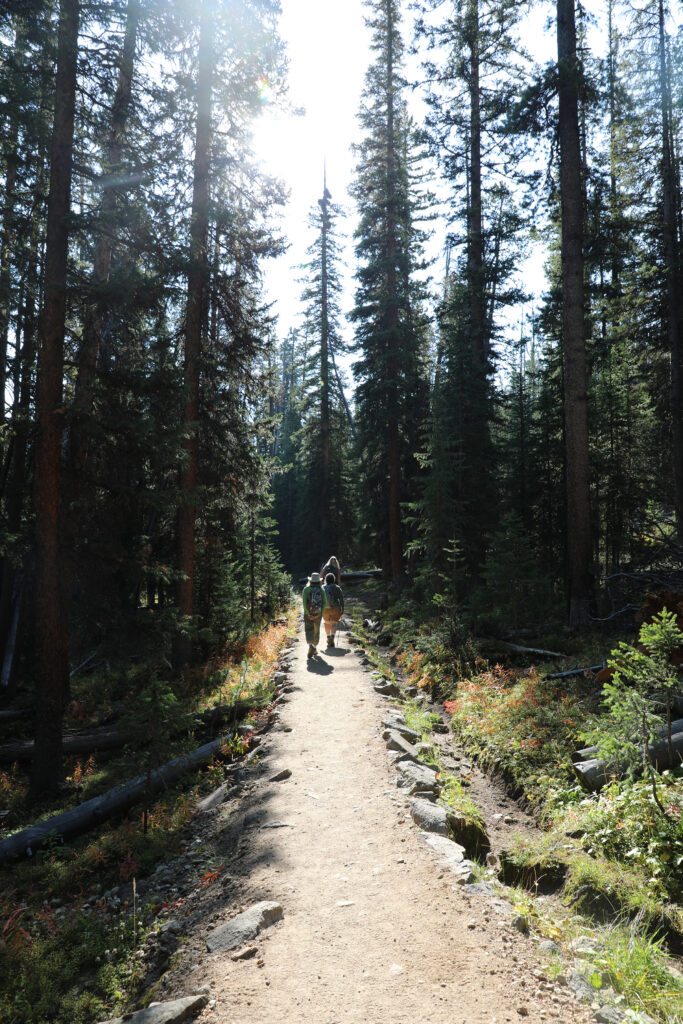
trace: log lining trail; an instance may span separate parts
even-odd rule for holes
[[[514,930],[512,905],[479,887],[467,892],[431,850],[407,810],[407,800],[396,786],[396,769],[382,739],[382,721],[392,704],[373,690],[371,677],[342,635],[341,645],[308,664],[301,635],[292,660],[291,688],[236,797],[205,813],[198,826],[207,859],[222,870],[222,881],[204,892],[201,914],[189,906],[177,912],[184,940],[180,962],[155,991],[155,999],[163,1001],[204,991],[212,997],[198,1019],[205,1024],[413,1024],[500,1024],[519,1021],[577,1024],[590,1018],[565,987],[546,983],[541,972],[546,961],[536,948],[536,940]],[[241,960],[229,952],[207,952],[207,937],[242,911],[264,900],[282,905],[282,917],[251,941],[253,955]]]

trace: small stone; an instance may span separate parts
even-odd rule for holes
[[[254,938],[262,929],[271,925],[283,917],[283,909],[279,903],[263,901],[254,905],[211,933],[208,938],[206,944],[209,952],[226,951],[234,949],[250,939]]]
[[[284,769],[274,775],[270,778],[270,782],[276,782],[283,781],[291,777],[292,773],[290,769]]]
[[[346,907],[353,906],[355,905],[354,901],[344,900],[340,900],[342,901],[337,901],[337,906],[340,907]]]
[[[568,973],[567,983],[575,999],[581,1002],[592,1003],[596,997],[596,991],[586,977],[580,971],[573,970]]]
[[[448,833],[447,815],[445,809],[422,798],[417,798],[412,802],[411,809],[411,815],[414,821],[422,828],[426,831],[436,833],[447,837]]]
[[[231,960],[238,961],[248,959],[255,955],[258,951],[258,947],[254,946],[248,946],[243,949],[238,951],[231,956]]]
[[[467,928],[470,930],[474,930],[477,926],[477,922],[473,920],[471,920],[467,922]]]
[[[530,1013],[528,1009],[525,1005],[521,1005],[517,1007],[517,1013],[521,1016],[526,1016]]]
[[[101,1023],[108,1024],[127,1024],[177,1024],[188,1019],[207,1004],[207,995],[201,994],[166,1002],[153,1003],[145,1009]]]
[[[539,950],[550,955],[559,955],[561,952],[559,945],[552,940],[544,940],[539,943]]]
[[[527,917],[523,915],[516,915],[512,920],[512,926],[522,934],[527,935],[529,932],[529,925]]]
[[[594,1019],[600,1024],[619,1024],[626,1019],[626,1015],[616,1007],[608,1005],[603,1005],[595,1012]]]
[[[262,829],[267,829],[286,828],[291,826],[277,819],[271,820],[273,821],[264,822],[261,826]]]

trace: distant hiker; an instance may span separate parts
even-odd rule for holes
[[[337,585],[341,585],[341,571],[339,562],[335,555],[331,555],[327,562],[321,569],[321,578],[326,581],[327,576],[329,573],[333,573]]]
[[[309,645],[307,656],[308,660],[317,654],[317,645],[319,641],[321,619],[326,606],[326,597],[321,577],[316,571],[310,576],[302,594],[304,613],[305,638]]]
[[[344,600],[342,588],[335,581],[334,572],[330,572],[326,575],[324,589],[326,600],[326,605],[323,614],[327,636],[327,647],[335,647],[335,635],[338,623],[344,610]]]

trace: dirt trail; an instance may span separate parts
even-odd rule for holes
[[[307,664],[303,639],[297,643],[290,676],[294,688],[263,744],[240,845],[239,868],[228,866],[241,877],[239,900],[198,924],[193,966],[177,975],[173,986],[179,994],[208,984],[213,1004],[199,1019],[224,1024],[415,1024],[499,1024],[516,1020],[580,1022],[588,1017],[559,985],[543,989],[533,941],[513,930],[508,906],[490,896],[466,893],[437,862],[410,818],[381,736],[381,721],[391,705],[372,689],[371,680],[342,633],[340,646]],[[285,917],[255,939],[259,954],[250,959],[234,962],[229,953],[199,954],[199,946],[210,930],[259,899],[280,901]],[[270,782],[272,776],[285,768],[293,774],[283,782]]]

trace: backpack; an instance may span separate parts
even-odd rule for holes
[[[308,614],[314,616],[320,615],[322,611],[323,598],[322,591],[322,587],[319,585],[311,585],[309,590],[308,609]]]
[[[325,591],[329,607],[334,608],[341,608],[342,604],[342,592],[340,587],[336,584],[337,583],[325,586]]]

